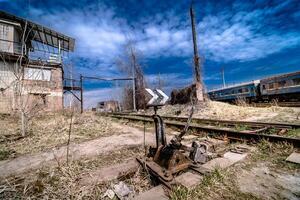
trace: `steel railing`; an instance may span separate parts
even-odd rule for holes
[[[3,53],[14,54],[21,55],[22,53],[22,46],[20,42],[11,41],[3,39],[0,39],[0,52]],[[26,46],[24,46],[24,50],[26,49]],[[26,51],[24,51],[24,53],[25,55]]]

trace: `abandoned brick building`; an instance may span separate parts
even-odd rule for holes
[[[109,100],[107,101],[102,101],[97,103],[97,106],[96,111],[101,112],[115,112],[120,111],[120,105],[118,101],[113,100]]]
[[[48,28],[19,17],[0,11],[0,113],[11,113],[20,109],[31,109],[40,108],[46,111],[56,111],[63,108],[63,86],[64,68],[62,54],[74,51],[75,40],[69,37]]]

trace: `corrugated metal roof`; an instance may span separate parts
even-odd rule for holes
[[[26,21],[27,23],[27,30],[30,30],[28,39],[43,43],[44,44],[57,48],[59,47],[59,40],[60,42],[60,48],[65,51],[74,51],[75,41],[75,39],[48,28],[23,18],[18,17],[14,15],[1,11],[0,12],[0,18],[5,19],[3,20],[8,20],[14,23],[20,23],[22,28],[24,29],[25,27]]]

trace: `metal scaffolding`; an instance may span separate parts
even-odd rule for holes
[[[135,78],[131,77],[117,78],[108,78],[102,77],[86,76],[80,75],[80,79],[79,80],[66,78],[64,80],[64,93],[66,92],[70,92],[80,103],[80,110],[82,114],[83,112],[83,103],[84,99],[83,97],[84,87],[83,89],[84,81],[85,79],[89,79],[103,81],[117,81],[121,80],[122,81],[129,80],[133,81],[133,87],[132,85],[133,93],[133,99],[135,100]],[[80,93],[80,97],[75,94],[75,91],[79,91]],[[136,105],[136,104],[134,100],[133,103],[133,107],[135,111]]]

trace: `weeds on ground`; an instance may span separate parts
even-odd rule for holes
[[[244,193],[239,190],[236,180],[236,176],[235,173],[229,170],[225,170],[215,169],[211,174],[205,175],[203,179],[201,184],[196,187],[196,188],[189,190],[184,187],[180,186],[173,188],[170,194],[170,198],[173,200],[188,200],[205,199],[209,200],[216,199],[229,199],[250,200],[261,199],[249,193]]]
[[[300,168],[299,164],[291,163],[286,161],[286,159],[293,151],[294,150],[293,145],[284,142],[278,143],[273,143],[269,142],[266,140],[262,140],[255,146],[257,146],[257,150],[249,156],[253,162],[251,163],[266,161],[272,164],[274,166],[273,167],[282,169],[287,170],[293,170],[300,169]]]
[[[300,138],[300,129],[299,128],[297,129],[293,129],[288,131],[286,135],[286,136],[291,137],[293,137]]]
[[[235,104],[238,106],[245,107],[249,107],[249,103],[247,102],[246,98],[242,97],[238,97],[235,101]]]
[[[237,124],[236,126],[235,124],[235,130],[238,131],[242,131],[249,130],[249,127],[246,125],[241,124]]]
[[[70,119],[70,113],[67,112],[63,113],[48,113],[44,115],[41,115],[33,120],[32,119],[28,135],[24,138],[16,140],[12,138],[17,137],[18,129],[18,124],[10,118],[6,117],[4,121],[0,121],[0,138],[4,138],[6,140],[0,144],[0,148],[10,149],[14,151],[18,154],[34,153],[61,146],[66,144],[68,140],[68,134]],[[74,119],[71,138],[71,142],[81,142],[87,140],[94,139],[98,137],[108,136],[116,133],[117,131],[113,128],[111,124],[111,120],[107,118],[96,116],[92,113],[85,113],[81,115],[75,113]],[[5,126],[1,126],[2,125],[8,123],[8,128]],[[7,140],[7,135],[11,136]]]
[[[109,186],[108,184],[83,186],[79,183],[82,177],[92,171],[99,168],[122,162],[129,158],[139,156],[143,149],[136,147],[129,148],[125,148],[107,155],[98,156],[98,157],[92,160],[84,160],[73,161],[68,164],[57,162],[57,167],[46,167],[19,177],[10,177],[4,180],[0,180],[0,199],[83,199],[100,199],[105,191]]]
[[[9,150],[5,149],[0,149],[0,161],[3,160],[8,159],[11,153]]]
[[[270,128],[264,133],[271,135],[277,134],[279,130],[274,128]]]

